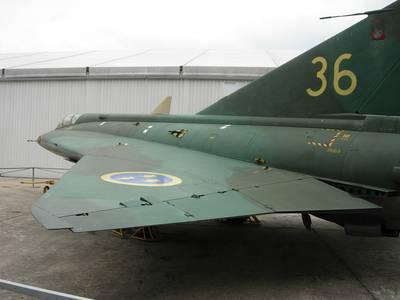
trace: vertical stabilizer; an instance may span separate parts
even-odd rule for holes
[[[223,98],[198,114],[208,115],[269,116],[274,117],[306,117],[327,114],[354,113],[394,115],[400,115],[400,0],[384,9],[367,13],[368,17],[360,22],[269,73],[232,94]]]
[[[172,98],[171,96],[167,96],[153,111],[152,114],[170,114],[170,113]]]

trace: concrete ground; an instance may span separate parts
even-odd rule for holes
[[[122,240],[107,232],[75,234],[68,231],[48,231],[42,228],[30,214],[30,206],[41,194],[41,189],[19,184],[20,180],[0,178],[0,278],[96,299],[400,299],[400,240],[391,238],[358,238],[346,236],[341,227],[313,218],[314,233],[304,230],[299,215],[274,215],[262,217],[262,225],[230,225],[213,222],[197,224],[167,226],[160,228],[165,240],[161,242],[143,242],[135,240]],[[31,298],[0,290],[0,300]]]

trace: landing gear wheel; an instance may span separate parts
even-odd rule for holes
[[[221,221],[223,223],[235,225],[244,224],[248,224],[257,225],[261,224],[260,220],[255,216],[250,216],[246,217],[230,218],[229,218],[218,220]]]
[[[44,186],[42,193],[43,191],[43,194],[47,192],[50,188],[47,184],[46,186]]]
[[[161,240],[161,237],[158,228],[154,226],[150,226],[148,227],[130,228],[122,229],[118,229],[112,230],[113,235],[120,237],[122,239],[137,239],[143,241],[157,241]]]
[[[251,216],[247,217],[246,223],[257,225],[261,224],[261,221],[256,217],[258,216]]]
[[[133,234],[133,238],[145,241],[158,241],[161,239],[160,234],[158,228],[154,226],[149,226],[151,227],[141,227],[137,229],[136,230]]]

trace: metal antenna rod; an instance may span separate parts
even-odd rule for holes
[[[321,16],[320,20],[330,19],[334,18],[349,17],[355,16],[368,15],[368,16],[371,15],[379,14],[388,12],[392,12],[394,10],[392,9],[379,9],[381,10],[376,10],[359,13],[349,14],[332,16],[322,17]]]

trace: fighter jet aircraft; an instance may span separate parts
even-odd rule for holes
[[[168,100],[151,115],[119,114],[77,114],[66,117],[55,130],[40,136],[36,141],[44,148],[76,163],[58,182],[33,205],[32,211],[37,220],[48,229],[68,229],[79,232],[150,226],[207,220],[237,218],[277,213],[301,213],[306,227],[310,228],[310,215],[334,222],[344,227],[346,232],[353,235],[399,236],[400,226],[400,0],[383,9],[364,13],[368,16],[360,22],[196,114],[191,116],[162,114],[169,105]]]

